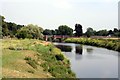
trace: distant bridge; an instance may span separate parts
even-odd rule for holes
[[[61,39],[59,40],[69,38],[72,36],[64,35],[44,35],[44,40],[47,41],[49,41],[47,40],[51,38],[52,40]]]

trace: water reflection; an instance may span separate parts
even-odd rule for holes
[[[82,55],[83,50],[82,46],[77,46],[75,47],[76,49],[75,53],[78,54]]]
[[[82,56],[80,54],[76,54],[75,56],[75,60],[82,60]]]
[[[62,50],[60,51],[67,52],[71,52],[75,53],[79,55],[82,55],[83,51],[83,49],[82,45],[76,46],[72,47],[74,46],[62,45],[54,45],[58,48]]]
[[[57,48],[61,49],[61,51],[67,52],[71,52],[72,51],[72,47],[71,46],[63,45],[56,45]]]
[[[86,48],[86,51],[89,53],[93,53],[93,48]]]
[[[110,50],[104,48],[100,48],[96,47],[83,45],[70,43],[54,43],[56,46],[57,47],[63,51],[64,53],[69,59],[71,63],[71,69],[76,73],[76,77],[79,78],[117,78],[118,76],[118,56],[120,56],[120,52],[118,55],[118,52]]]

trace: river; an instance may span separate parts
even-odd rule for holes
[[[91,46],[83,45],[71,43],[54,43],[54,45],[62,50],[62,51],[69,60],[70,60],[71,64],[71,68],[74,73],[75,73],[77,78],[118,78],[118,53],[119,52],[110,50],[103,48],[95,47]]]

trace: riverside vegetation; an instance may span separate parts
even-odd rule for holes
[[[2,53],[3,51],[2,60],[2,68],[3,78],[74,78],[75,76],[75,74],[71,71],[70,64],[69,60],[60,52],[62,51],[57,48],[51,43],[34,39],[3,39],[2,44]]]
[[[65,40],[65,42],[72,43],[76,43],[88,45],[100,47],[102,47],[113,50],[118,51],[120,52],[120,41],[117,39],[100,39],[86,38],[69,38]]]

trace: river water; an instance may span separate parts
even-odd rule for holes
[[[54,43],[54,45],[62,50],[62,51],[70,61],[71,63],[71,68],[74,73],[75,73],[77,78],[118,78],[118,52],[116,51],[109,50],[104,48],[100,48],[91,46],[83,45],[71,43]]]

